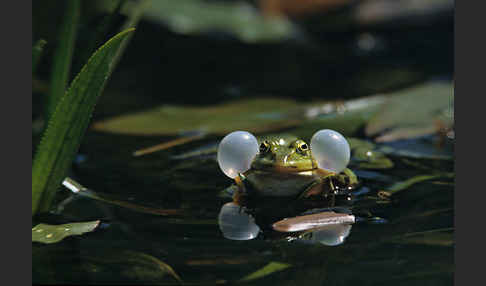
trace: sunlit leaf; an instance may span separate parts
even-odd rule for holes
[[[453,113],[454,91],[453,85],[449,83],[433,82],[418,86],[402,90],[391,95],[388,101],[382,108],[381,112],[377,113],[368,123],[365,131],[368,136],[373,136],[380,135],[375,140],[378,142],[394,141],[399,139],[414,138],[440,131],[439,129],[453,125]]]
[[[302,121],[302,117],[291,117],[288,113],[303,109],[294,100],[278,98],[259,98],[236,101],[207,107],[185,106],[162,106],[149,110],[132,114],[124,115],[98,122],[94,125],[95,129],[108,132],[137,135],[175,135],[185,132],[191,132],[196,131],[224,135],[235,130],[246,130],[252,132],[263,132],[296,125]]]
[[[96,102],[102,91],[110,74],[112,61],[124,39],[135,30],[129,29],[112,38],[97,51],[93,55],[73,81],[70,87],[58,103],[56,109],[48,123],[47,128],[39,145],[33,161],[32,174],[32,215],[39,210],[47,212],[56,191],[60,186],[75,155],[87,127]]]
[[[246,276],[239,280],[239,281],[243,282],[244,281],[249,281],[253,280],[258,279],[271,274],[278,271],[281,271],[288,268],[292,266],[293,265],[285,263],[279,262],[271,262],[262,268]]]
[[[338,213],[331,211],[326,211],[313,214],[300,216],[289,218],[284,219],[274,223],[272,226],[274,230],[282,232],[293,232],[302,231],[325,226],[340,224],[351,224],[355,222],[355,218],[354,215],[343,213]]]
[[[57,225],[39,224],[32,228],[32,241],[35,242],[46,243],[46,244],[58,242],[69,236],[80,235],[84,233],[93,231],[99,225],[100,221],[98,220],[96,221],[84,222],[72,223]]]

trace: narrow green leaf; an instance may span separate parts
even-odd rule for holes
[[[291,267],[291,265],[289,264],[278,262],[270,262],[270,263],[255,272],[252,273],[246,276],[239,280],[240,282],[254,280],[254,279],[258,279],[278,271],[284,270],[285,269]]]
[[[135,29],[129,29],[115,36],[94,53],[73,81],[69,89],[61,99],[54,112],[41,141],[33,161],[32,178],[32,213],[34,214],[39,210],[44,211],[48,210],[55,193],[60,186],[75,155],[87,127],[96,102],[104,87],[110,75],[112,62],[123,41]]]
[[[76,235],[80,235],[84,233],[93,231],[99,225],[100,221],[98,220],[96,221],[82,222],[57,225],[39,224],[32,228],[32,242],[37,242],[49,244],[58,242],[62,240],[66,237]]]
[[[63,22],[59,31],[59,38],[57,47],[55,51],[51,73],[49,96],[47,97],[46,108],[46,118],[50,118],[55,109],[57,104],[65,92],[69,77],[76,36],[76,30],[80,15],[80,0],[65,1],[66,8]]]
[[[444,174],[423,175],[416,176],[404,181],[394,183],[394,184],[387,188],[385,189],[391,194],[395,194],[403,190],[407,189],[414,184],[429,180],[443,178],[454,178],[454,173],[442,173]]]
[[[43,39],[39,39],[33,47],[32,54],[32,73],[34,74],[35,71],[40,60],[43,50],[44,47],[47,42]]]

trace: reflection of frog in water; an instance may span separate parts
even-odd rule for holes
[[[278,136],[265,137],[259,140],[259,152],[254,159],[249,170],[235,178],[238,188],[236,199],[240,196],[290,197],[306,198],[320,196],[326,198],[330,195],[346,193],[355,187],[358,182],[356,176],[351,170],[346,168],[338,174],[333,172],[324,170],[318,167],[316,161],[313,157],[308,144],[294,136],[288,135],[282,135]]]

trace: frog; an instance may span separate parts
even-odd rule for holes
[[[236,197],[243,196],[274,197],[295,197],[299,199],[322,197],[349,192],[357,186],[358,182],[357,177],[352,170],[346,168],[339,173],[332,172],[319,168],[317,162],[313,156],[309,144],[295,136],[290,134],[282,134],[263,137],[258,138],[259,148],[259,152],[252,161],[249,169],[235,177],[235,186],[237,190],[233,197],[237,201]]]

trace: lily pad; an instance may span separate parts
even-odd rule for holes
[[[81,222],[75,223],[71,223],[59,225],[39,224],[32,228],[32,242],[37,242],[49,244],[58,242],[62,240],[66,237],[76,235],[81,235],[87,232],[90,232],[96,229],[100,223],[98,219],[97,221]]]
[[[451,127],[454,122],[453,114],[454,94],[454,89],[452,84],[447,82],[433,82],[400,91],[391,95],[388,101],[383,106],[381,111],[374,116],[368,123],[365,131],[368,136],[378,136],[374,141],[381,142],[387,142],[401,139],[414,138],[438,132],[442,129]]]

